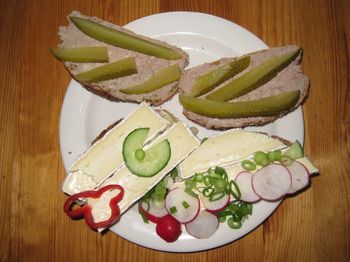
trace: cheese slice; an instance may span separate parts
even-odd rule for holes
[[[180,174],[182,178],[188,178],[192,176],[197,172],[203,172],[208,170],[209,168],[217,166],[226,167],[240,162],[244,159],[251,158],[256,151],[264,151],[264,152],[273,150],[286,148],[286,145],[280,141],[264,134],[237,129],[235,130],[229,130],[213,136],[204,141],[200,146],[179,165]]]
[[[69,169],[69,173],[64,182],[63,183],[62,190],[69,195],[83,191],[95,189],[97,187],[117,170],[123,166],[122,146],[125,138],[130,132],[137,128],[144,127],[150,128],[146,142],[150,141],[170,126],[170,122],[161,116],[145,103],[144,102],[119,123],[105,134],[102,139],[99,140],[84,153],[81,157],[77,159]]]
[[[151,177],[140,177],[131,173],[126,166],[122,168],[105,181],[101,186],[105,186],[111,184],[118,184],[124,188],[124,197],[119,203],[119,207],[122,213],[126,211],[129,207],[143,196],[163,178],[167,174],[174,168],[194,150],[199,146],[200,142],[198,138],[194,136],[184,123],[178,122],[168,129],[166,132],[159,136],[147,146],[144,148],[146,149],[165,139],[168,139],[171,149],[171,156],[169,161],[165,167],[157,174]]]

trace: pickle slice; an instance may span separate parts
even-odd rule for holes
[[[92,21],[83,18],[71,16],[70,19],[77,28],[87,35],[95,39],[112,45],[131,50],[135,51],[149,55],[158,57],[163,58],[169,60],[173,60],[180,59],[181,55],[173,49],[151,42],[139,37],[128,34],[124,32],[113,29]]]
[[[235,60],[228,64],[224,65],[197,78],[196,81],[191,90],[187,95],[197,97],[210,91],[225,81],[247,68],[250,62],[250,58],[251,57],[248,56]]]
[[[235,102],[222,102],[200,99],[184,95],[179,95],[180,102],[185,109],[204,116],[219,118],[237,118],[246,117],[269,116],[276,115],[287,111],[295,106],[299,99],[300,95],[300,90],[280,94],[275,96],[268,97],[253,101]]]
[[[181,75],[180,70],[178,64],[177,64],[170,66],[161,70],[154,75],[150,78],[141,84],[128,87],[119,89],[120,92],[127,94],[138,94],[151,92],[158,89],[171,83],[179,80]]]
[[[124,59],[113,62],[109,64],[103,65],[84,72],[78,73],[75,77],[78,81],[90,83],[91,82],[96,82],[113,79],[124,76],[132,74],[137,73],[137,70],[135,60],[132,56]]]
[[[217,101],[227,101],[232,99],[243,95],[253,90],[269,81],[274,77],[283,69],[286,67],[297,57],[301,50],[301,48],[299,48],[292,52],[279,56],[274,57],[266,61],[260,65],[254,68],[245,74],[235,79],[226,85],[206,96],[206,99]]]
[[[73,62],[92,62],[90,63],[99,62],[109,62],[107,47],[99,46],[97,47],[89,47],[67,48],[50,48],[51,53],[57,58],[64,61]]]

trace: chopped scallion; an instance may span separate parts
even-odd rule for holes
[[[182,204],[185,209],[187,209],[191,206],[185,201],[183,201]]]
[[[250,171],[254,171],[256,169],[256,165],[253,161],[247,160],[243,160],[241,163],[241,165],[245,170]]]
[[[176,207],[174,206],[170,208],[170,212],[171,214],[175,214],[177,211]]]

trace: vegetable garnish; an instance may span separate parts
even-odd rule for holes
[[[102,187],[96,191],[92,190],[82,192],[72,195],[65,201],[64,208],[65,213],[70,217],[74,219],[84,217],[86,222],[89,227],[95,230],[99,228],[104,228],[109,227],[116,223],[120,216],[120,210],[118,204],[122,199],[124,195],[124,189],[119,185],[109,185]],[[111,214],[108,219],[100,222],[95,222],[92,213],[92,207],[86,202],[78,208],[72,210],[72,207],[77,200],[92,198],[95,199],[99,199],[102,195],[104,193],[108,191],[112,191],[114,190],[119,190],[118,194],[110,199],[109,206],[111,210]]]
[[[171,214],[175,214],[177,211],[176,207],[174,206],[170,208],[170,212]]]

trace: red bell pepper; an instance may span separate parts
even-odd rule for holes
[[[124,189],[119,185],[115,185],[111,184],[113,185],[108,185],[101,188],[95,191],[93,190],[81,192],[70,196],[65,202],[64,207],[64,211],[69,217],[73,218],[78,218],[85,217],[85,222],[86,220],[87,225],[96,230],[99,228],[104,228],[109,227],[117,222],[120,216],[120,210],[118,204],[122,199],[124,195]],[[73,210],[71,208],[75,201],[79,199],[86,198],[100,198],[103,193],[109,190],[114,190],[116,189],[120,191],[115,197],[111,198],[109,205],[111,209],[111,215],[109,219],[96,223],[95,223],[91,212],[92,208],[86,201],[81,207]]]

